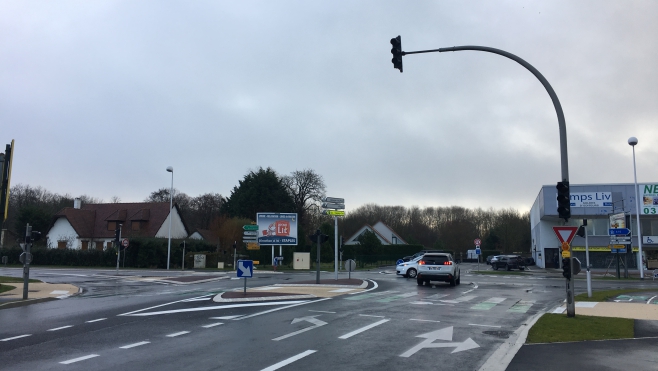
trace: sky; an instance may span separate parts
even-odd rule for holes
[[[142,202],[152,191],[170,186],[172,165],[174,187],[193,197],[208,192],[227,195],[250,170],[270,167],[283,175],[310,168],[324,177],[328,196],[344,198],[348,211],[365,204],[530,209],[542,185],[561,181],[559,133],[556,112],[546,90],[530,72],[510,59],[490,53],[470,51],[408,55],[403,58],[404,73],[392,68],[390,38],[401,35],[404,52],[462,45],[477,45],[502,49],[527,61],[543,74],[558,95],[566,120],[570,182],[574,184],[633,183],[633,156],[627,139],[635,135],[638,182],[658,182],[658,2],[654,1],[320,1],[0,1],[0,145],[15,141],[12,183],[40,186],[54,193],[91,196],[108,201],[116,195],[123,202]]]

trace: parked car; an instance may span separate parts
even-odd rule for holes
[[[525,261],[526,266],[531,266],[536,264],[535,261],[533,257],[527,257],[526,256]]]
[[[408,278],[415,278],[417,274],[417,268],[418,262],[422,257],[421,255],[413,260],[401,263],[396,266],[396,274],[401,275]]]
[[[525,259],[517,255],[503,255],[499,256],[497,260],[492,262],[492,268],[497,271],[499,268],[503,268],[508,271],[514,269],[525,270],[526,266]]]
[[[486,264],[491,265],[493,265],[493,262],[497,261],[500,256],[501,255],[491,255],[487,257]]]
[[[425,253],[418,262],[416,279],[419,286],[421,286],[425,283],[429,284],[432,281],[440,281],[447,282],[452,286],[460,285],[460,270],[459,266],[454,260],[450,254],[446,253]]]

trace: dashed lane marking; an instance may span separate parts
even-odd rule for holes
[[[210,328],[224,324],[222,323],[214,323],[212,324],[204,325],[201,327],[206,328]]]
[[[339,339],[347,339],[360,333],[368,330],[375,327],[387,322],[391,320],[389,319],[383,319],[372,324],[368,325],[344,335],[340,336]]]
[[[433,322],[438,323],[441,321],[436,320],[432,320],[420,319],[409,319],[412,321],[429,322]]]
[[[500,328],[502,326],[494,325],[477,324],[469,324],[469,326],[473,326],[486,327],[496,328]]]
[[[92,358],[98,357],[100,355],[95,354],[91,354],[89,355],[72,359],[66,361],[58,362],[61,364],[65,364],[65,365],[74,363]]]
[[[383,292],[370,293],[357,295],[349,297],[346,297],[343,299],[348,300],[361,300],[365,299],[384,295],[389,294],[396,293],[399,291],[381,291]]]
[[[147,341],[144,341],[140,342],[119,347],[121,349],[128,349],[136,347],[143,345],[149,344],[151,342]]]
[[[97,319],[84,322],[86,323],[92,323],[102,321],[108,319],[106,318],[101,318]]]
[[[60,327],[47,330],[48,331],[56,331],[64,329],[73,327],[73,325],[66,325],[68,326],[64,326]]]
[[[22,335],[8,338],[2,339],[0,339],[0,341],[8,341],[17,339],[31,336],[31,334],[25,334],[27,335]]]
[[[276,370],[296,361],[316,352],[316,350],[306,350],[306,351],[284,360],[273,365],[265,368],[260,371],[272,371]]]
[[[418,295],[418,292],[410,292],[412,293],[408,293],[387,297],[376,301],[378,302],[385,303],[393,301]]]
[[[190,331],[183,331],[175,333],[167,335],[165,336],[169,337],[173,337],[171,338],[175,337],[190,333]]]

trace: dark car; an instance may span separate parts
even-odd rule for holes
[[[502,268],[508,271],[514,269],[525,270],[526,266],[525,259],[519,256],[515,255],[503,255],[499,256],[497,260],[492,262],[492,268],[495,270]]]

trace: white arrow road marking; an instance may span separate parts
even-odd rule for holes
[[[65,361],[59,362],[61,364],[69,364],[81,361],[100,356],[96,354],[92,354],[90,355],[89,355]]]
[[[294,318],[291,323],[292,324],[298,323],[304,321],[311,322],[313,326],[308,327],[273,339],[271,340],[275,341],[279,341],[302,333],[322,326],[328,323],[316,318],[319,315],[313,315],[315,316],[310,316],[298,318]]]
[[[261,370],[262,371],[273,371],[285,366],[298,360],[316,352],[316,350],[308,350],[299,354],[282,361]]]
[[[446,328],[415,336],[427,339],[400,355],[400,357],[409,357],[424,348],[434,348],[453,347],[455,348],[451,353],[459,352],[480,347],[470,337],[463,342],[439,343],[434,343],[435,340],[441,340],[452,341],[453,327],[451,326]]]
[[[251,270],[248,268],[244,266],[244,262],[239,262],[238,267],[241,272],[241,276],[244,277],[248,277],[252,275]]]
[[[361,328],[344,335],[340,336],[339,339],[347,339],[362,332],[363,332],[375,327],[387,322],[391,320],[389,319],[384,319],[369,325]]]

